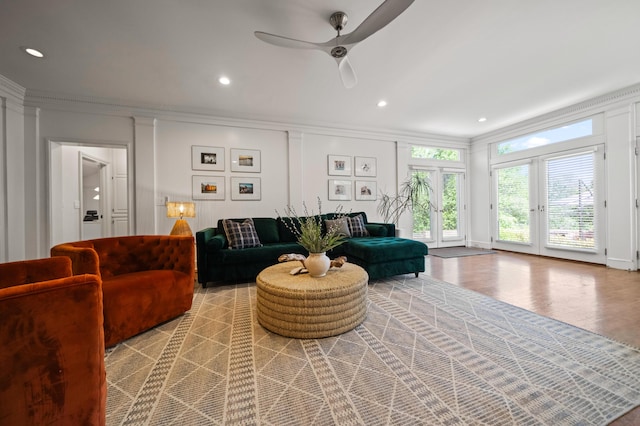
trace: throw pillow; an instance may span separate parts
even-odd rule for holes
[[[359,214],[353,217],[348,218],[348,223],[350,232],[352,237],[362,237],[369,236],[369,233],[366,228],[364,222],[362,215]]]
[[[262,246],[258,236],[252,219],[248,218],[242,222],[238,222],[227,219],[223,219],[223,225],[230,249],[241,249]]]
[[[332,229],[335,229],[337,235],[343,235],[346,237],[351,237],[351,233],[349,227],[348,222],[346,217],[333,220],[325,220],[325,225],[327,232]]]

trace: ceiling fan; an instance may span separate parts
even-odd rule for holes
[[[384,27],[392,21],[411,5],[414,0],[386,0],[367,17],[353,32],[344,35],[340,35],[348,20],[347,14],[343,12],[336,12],[331,15],[329,21],[331,25],[337,32],[337,36],[326,42],[322,43],[308,42],[258,31],[254,32],[255,36],[262,41],[278,46],[292,48],[321,50],[335,58],[342,82],[347,89],[356,86],[357,78],[347,56],[348,52],[360,42]]]

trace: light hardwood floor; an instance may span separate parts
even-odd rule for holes
[[[640,273],[612,269],[604,266],[501,251],[493,254],[451,258],[426,257],[426,275],[484,294],[507,303],[586,329],[640,349]],[[616,426],[631,425],[640,425],[640,407],[612,423]]]

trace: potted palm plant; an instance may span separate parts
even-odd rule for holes
[[[381,192],[380,199],[377,210],[378,214],[383,218],[384,222],[393,223],[398,227],[400,218],[402,214],[409,210],[414,211],[420,209],[428,209],[432,206],[429,195],[432,189],[430,179],[426,173],[412,173],[403,181],[397,194],[394,195]]]

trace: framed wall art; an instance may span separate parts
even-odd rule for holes
[[[237,149],[231,149],[231,171],[236,172],[246,172],[257,173],[261,172],[261,153],[259,150]]]
[[[351,200],[352,186],[352,182],[349,180],[329,180],[329,187],[328,200]]]
[[[254,177],[231,177],[231,200],[261,200],[261,179]]]
[[[194,175],[192,178],[192,196],[194,200],[225,200],[225,176],[206,176]]]
[[[376,169],[377,164],[376,158],[370,157],[355,157],[355,167],[354,165],[355,176],[362,176],[375,177],[377,172]]]
[[[328,175],[345,176],[351,176],[351,156],[328,155]]]
[[[224,155],[224,148],[204,146],[192,146],[192,170],[224,171],[225,160]]]
[[[377,197],[376,198],[377,189],[377,185],[376,181],[355,180],[355,200],[370,201],[375,201]]]

